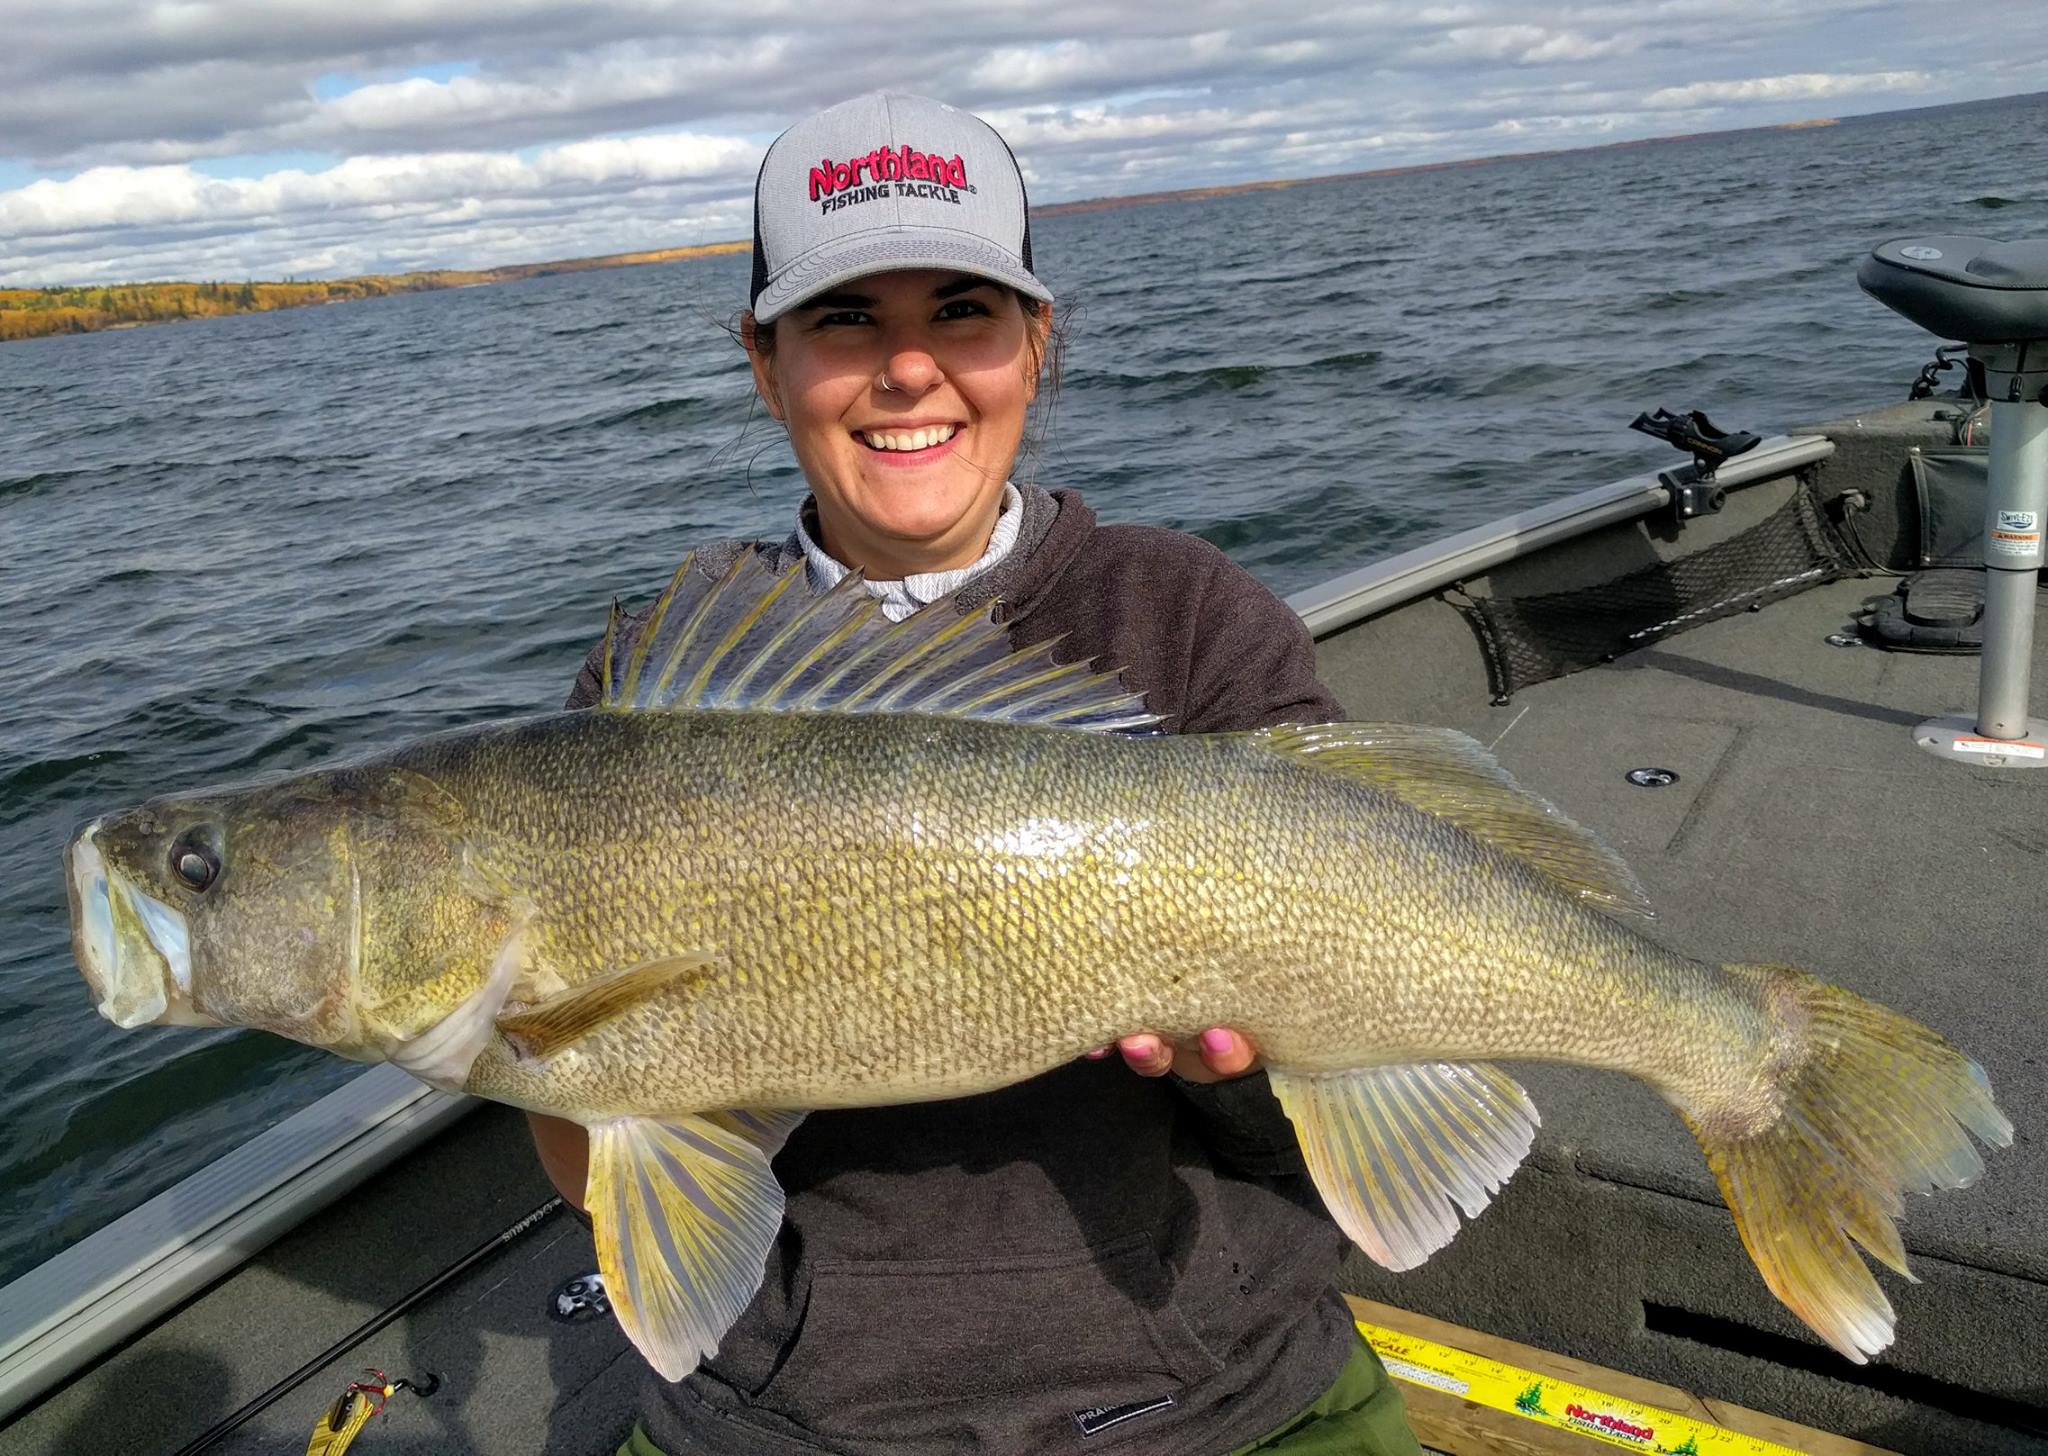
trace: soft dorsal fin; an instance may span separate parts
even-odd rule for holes
[[[802,563],[777,574],[749,548],[718,578],[697,570],[695,552],[683,561],[621,662],[618,617],[607,625],[600,706],[629,711],[687,708],[939,714],[1110,731],[1148,726],[1158,720],[1113,672],[1095,672],[1088,663],[1057,664],[1050,641],[1018,651],[990,610],[962,615],[948,595],[900,622],[889,622],[855,573],[821,595],[808,591]]]
[[[1449,820],[1483,842],[1538,869],[1564,891],[1606,912],[1652,917],[1654,912],[1642,887],[1624,861],[1546,801],[1516,784],[1485,749],[1466,734],[1446,729],[1395,724],[1339,723],[1316,725],[1277,725],[1247,735],[1268,748],[1325,770],[1361,780],[1417,808]]]

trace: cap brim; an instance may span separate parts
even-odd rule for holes
[[[1052,293],[1011,254],[975,235],[951,229],[898,226],[838,238],[793,261],[785,270],[771,276],[754,303],[753,313],[758,322],[767,323],[810,298],[863,276],[881,272],[928,268],[958,270],[1006,284],[1041,302],[1052,302]]]

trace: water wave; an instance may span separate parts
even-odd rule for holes
[[[592,323],[553,328],[547,331],[550,338],[581,338],[624,330],[634,330],[638,321],[627,319],[608,319]]]
[[[653,401],[616,412],[596,416],[578,423],[574,428],[613,429],[627,426],[672,428],[698,422],[713,402],[703,397],[687,395]]]
[[[103,778],[108,770],[130,758],[130,753],[119,749],[56,757],[44,757],[19,765],[0,764],[0,825],[16,823],[40,812],[51,801],[76,796],[56,795],[50,792],[82,780]]]
[[[1366,349],[1296,362],[1264,364],[1248,363],[1223,364],[1191,369],[1162,369],[1143,374],[1094,371],[1073,371],[1063,375],[1063,384],[1081,388],[1105,388],[1119,390],[1147,390],[1174,386],[1216,387],[1226,391],[1241,390],[1267,378],[1299,372],[1336,373],[1373,367],[1383,358],[1378,350]]]
[[[36,472],[26,476],[11,478],[0,478],[0,501],[12,498],[30,498],[44,493],[71,480],[78,479],[89,473],[82,470],[53,469]]]
[[[54,1135],[19,1160],[23,1182],[49,1175],[100,1150],[126,1150],[180,1110],[247,1079],[250,1073],[285,1060],[304,1061],[304,1055],[283,1039],[251,1032],[221,1032],[194,1039],[201,1044],[79,1098],[67,1109]]]

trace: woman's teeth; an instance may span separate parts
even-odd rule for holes
[[[888,451],[912,451],[930,448],[951,439],[960,427],[956,425],[944,425],[901,432],[884,432],[864,431],[858,432],[860,438],[871,448]]]

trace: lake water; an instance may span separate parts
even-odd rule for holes
[[[741,304],[749,262],[739,256],[0,347],[0,1128],[0,1280],[19,1272],[357,1073],[351,1065],[261,1034],[177,1029],[118,1032],[97,1017],[70,957],[59,853],[82,818],[161,792],[400,742],[431,730],[559,704],[614,595],[646,600],[694,540],[785,533],[802,488],[786,445],[750,403],[745,360],[719,326]],[[1017,475],[1081,489],[1105,519],[1155,521],[1205,535],[1284,593],[1456,528],[1680,457],[1624,427],[1639,409],[1704,407],[1718,424],[1766,433],[1899,398],[1935,342],[1857,292],[1854,265],[1876,239],[1914,231],[2048,236],[2048,105],[2037,99],[1042,219],[1035,253],[1069,320],[1065,377],[1045,438]]]

